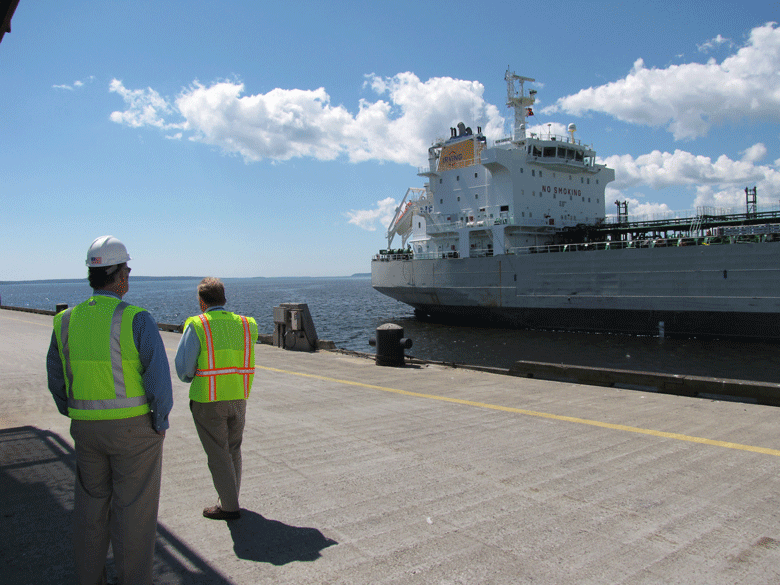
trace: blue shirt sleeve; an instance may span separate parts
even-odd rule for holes
[[[190,325],[185,329],[180,340],[175,358],[175,366],[177,375],[182,382],[189,383],[194,379],[197,368],[197,364],[200,351],[200,340],[193,326]]]
[[[168,416],[173,406],[172,386],[169,363],[164,345],[157,325],[149,312],[143,311],[135,315],[133,322],[133,335],[143,369],[142,377],[145,392],[150,406],[154,430],[161,431],[169,428]]]
[[[58,347],[56,334],[52,331],[52,337],[47,356],[46,366],[47,370],[48,386],[60,413],[67,416],[68,415],[67,398],[64,369]]]

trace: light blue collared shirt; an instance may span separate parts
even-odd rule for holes
[[[168,416],[173,406],[172,384],[169,365],[164,345],[156,323],[149,312],[144,310],[136,314],[133,321],[133,336],[143,370],[142,374],[143,386],[150,406],[153,426],[156,431],[162,431],[169,428]],[[58,347],[56,335],[53,331],[49,350],[47,356],[47,365],[48,385],[59,411],[64,415],[68,416],[67,398],[64,369]],[[92,294],[110,296],[120,299],[119,295],[108,291],[94,290]]]
[[[182,382],[189,383],[194,379],[197,368],[197,364],[201,349],[199,337],[193,326],[188,326],[184,331],[178,345],[176,356],[174,361],[177,375]],[[223,305],[206,308],[206,312],[215,311],[225,311]]]

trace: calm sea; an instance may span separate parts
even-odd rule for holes
[[[394,323],[403,327],[405,336],[413,339],[413,346],[406,354],[423,359],[464,364],[508,368],[514,361],[525,360],[763,381],[780,383],[780,344],[729,340],[682,339],[467,327],[416,321],[411,308],[374,291],[367,276],[346,278],[288,278],[224,279],[229,310],[252,316],[257,320],[261,333],[273,332],[273,307],[286,302],[308,304],[319,338],[333,341],[341,349],[373,353],[368,341],[380,324]],[[196,289],[199,278],[145,279],[131,277],[126,301],[147,308],[158,323],[181,324],[188,317],[198,312]],[[92,292],[85,281],[0,283],[0,297],[3,305],[53,310],[57,303],[77,304]]]

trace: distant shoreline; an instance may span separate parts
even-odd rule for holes
[[[227,277],[223,278],[224,281],[237,280],[261,280],[284,279],[315,279],[320,278],[324,279],[333,278],[366,278],[370,277],[370,273],[355,273],[348,276],[321,276],[317,277],[305,276],[255,277]],[[18,280],[0,281],[0,286],[5,285],[27,284],[64,283],[69,283],[86,282],[86,278],[78,278],[74,279],[49,279],[27,280]],[[140,281],[193,280],[201,280],[203,276],[137,276],[133,275],[131,280]]]

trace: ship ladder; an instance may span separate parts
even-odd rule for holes
[[[692,222],[690,228],[689,232],[691,237],[698,236],[701,229],[703,218],[701,215],[697,215]]]

